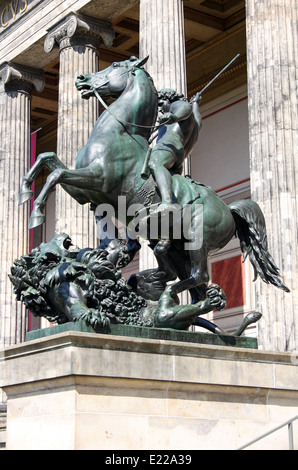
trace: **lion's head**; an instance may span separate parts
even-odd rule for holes
[[[63,284],[64,293],[71,290],[72,300],[77,296],[77,301],[85,304],[86,308],[91,308],[97,310],[105,315],[113,322],[129,324],[143,324],[142,311],[146,306],[146,301],[133,292],[126,282],[121,273],[111,260],[109,252],[105,250],[88,248],[82,250],[73,247],[69,236],[61,233],[48,242],[43,243],[28,254],[15,261],[11,271],[10,279],[14,286],[14,292],[18,300],[22,301],[34,315],[44,317],[53,323],[66,323],[69,319],[61,307],[65,299],[60,303],[61,288]]]

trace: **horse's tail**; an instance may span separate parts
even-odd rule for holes
[[[254,269],[254,282],[258,276],[266,283],[270,283],[287,292],[291,292],[283,283],[279,274],[279,270],[268,250],[267,243],[267,236],[265,220],[264,216],[258,204],[251,200],[241,200],[230,203],[229,207],[236,223],[236,234],[240,241],[241,250],[243,254],[243,262],[249,256],[250,261]]]

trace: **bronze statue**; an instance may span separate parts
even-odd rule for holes
[[[87,143],[77,154],[74,170],[69,170],[54,153],[42,153],[29,172],[23,178],[20,194],[20,203],[27,201],[32,195],[30,187],[43,167],[47,166],[51,171],[41,192],[35,201],[30,221],[30,229],[44,222],[43,209],[53,189],[58,183],[80,204],[91,203],[92,207],[96,207],[104,202],[112,205],[121,222],[126,226],[137,219],[136,230],[142,220],[149,225],[151,209],[163,201],[151,177],[145,181],[141,176],[144,165],[151,153],[149,143],[152,132],[155,128],[158,108],[158,95],[152,80],[143,67],[147,59],[131,58],[122,62],[116,62],[102,72],[78,76],[76,83],[77,89],[81,91],[84,99],[92,97],[112,97],[116,99],[101,115],[94,126]],[[281,278],[276,264],[268,252],[265,222],[262,212],[258,205],[250,200],[237,201],[227,206],[212,189],[187,177],[174,173],[171,182],[173,199],[181,209],[176,224],[189,228],[188,233],[178,238],[174,236],[175,226],[171,227],[168,239],[164,240],[157,235],[148,239],[158,262],[158,268],[141,273],[132,278],[129,285],[138,294],[142,290],[143,298],[157,301],[164,295],[175,304],[177,294],[189,290],[194,304],[208,299],[208,280],[207,258],[209,254],[225,246],[235,234],[239,237],[242,251],[250,259],[257,277],[282,289],[288,291]],[[169,308],[167,302],[160,302],[159,318],[164,318],[163,327],[186,328],[192,324],[200,324],[200,308],[194,309],[193,305],[185,306],[175,305],[175,314],[170,318],[161,310]],[[143,219],[140,219],[141,210],[133,214],[118,214],[118,196],[125,196],[128,208],[136,206],[145,209]],[[180,155],[177,167],[188,152],[187,146]],[[225,302],[222,298],[216,308],[223,308]],[[169,280],[176,281],[167,288]],[[194,127],[197,131],[199,126],[197,121]]]
[[[180,329],[187,329],[190,323],[198,316],[225,305],[225,296],[222,290],[216,285],[212,284],[207,291],[206,299],[191,306],[180,307],[178,299],[174,299],[167,288],[161,296],[158,304],[148,302],[138,295],[128,286],[119,269],[118,264],[122,262],[118,250],[116,256],[112,249],[107,250],[97,249],[80,249],[72,246],[71,240],[67,234],[59,234],[49,242],[43,243],[29,254],[23,256],[14,262],[10,277],[17,299],[22,301],[34,316],[44,317],[53,323],[62,324],[71,321],[83,320],[97,331],[108,331],[110,324],[118,324],[151,327],[174,327]],[[235,332],[234,336],[239,336],[249,324],[257,321],[261,315],[255,314],[249,314],[242,323],[241,327]],[[229,335],[212,323],[205,320],[203,325],[207,330],[222,334]]]

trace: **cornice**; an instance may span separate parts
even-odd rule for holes
[[[53,48],[59,46],[60,50],[66,47],[81,45],[85,45],[89,44],[97,49],[102,42],[107,47],[111,47],[115,34],[115,33],[110,24],[104,21],[93,18],[87,16],[79,15],[75,13],[71,13],[51,29],[47,35],[44,44],[44,49],[46,53],[52,52]]]

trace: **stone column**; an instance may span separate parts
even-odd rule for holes
[[[94,73],[98,71],[98,47],[103,41],[106,46],[110,46],[114,37],[114,31],[104,22],[91,18],[70,14],[49,32],[45,40],[44,48],[46,52],[50,52],[57,45],[60,49],[59,94],[58,128],[57,143],[57,155],[69,169],[74,168],[77,151],[85,145],[98,116],[99,105],[95,97],[84,101],[75,86],[76,77],[81,74],[88,73]],[[58,185],[56,189],[56,233],[67,232],[75,244],[83,248],[88,246],[97,247],[96,228],[94,218],[94,213],[90,211],[90,205],[81,206],[73,199]]]
[[[157,90],[165,88],[171,88],[187,96],[186,63],[185,50],[184,19],[183,0],[140,0],[140,58],[149,55],[149,59],[146,65],[146,69],[153,79]],[[143,243],[142,251],[140,257],[140,270],[149,269],[153,267],[153,255],[151,250],[147,248],[147,243]],[[185,175],[190,173],[190,162],[186,160],[184,168]]]
[[[8,277],[13,260],[29,252],[29,240],[28,221],[30,205],[26,203],[18,208],[18,196],[22,178],[28,171],[30,167],[30,124],[31,94],[34,86],[39,93],[44,88],[44,78],[42,73],[37,70],[10,63],[6,63],[0,66],[0,130],[1,134],[0,147],[1,162],[0,169],[1,193],[0,241],[1,253],[0,294],[1,311],[0,316],[0,348],[23,341],[25,332],[25,310],[21,303],[16,301],[13,291],[13,287]]]
[[[247,46],[248,80],[249,133],[250,145],[251,185],[252,199],[259,203],[264,213],[267,225],[269,249],[284,276],[284,281],[291,291],[290,295],[258,280],[255,285],[256,309],[264,314],[259,324],[259,344],[265,349],[282,351],[291,350],[298,350],[298,313],[297,290],[297,211],[298,207],[296,182],[298,177],[297,168],[297,103],[296,99],[297,59],[297,8],[293,0],[247,0]]]
[[[149,55],[149,59],[146,66],[148,72],[152,77],[157,89],[168,88],[174,89],[180,93],[187,94],[186,65],[185,50],[184,19],[183,0],[140,0],[140,57]]]

